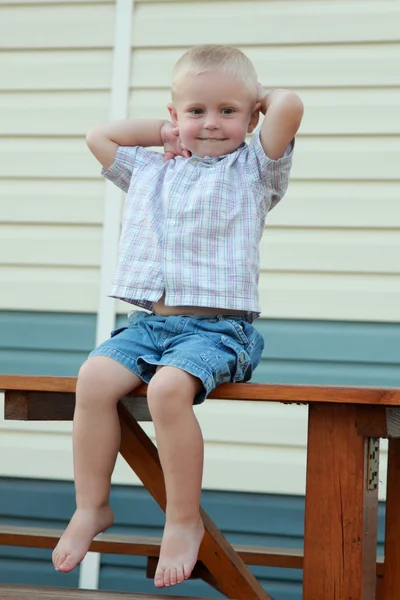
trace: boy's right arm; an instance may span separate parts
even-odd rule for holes
[[[131,119],[127,120],[114,121],[94,126],[88,132],[86,138],[87,144],[90,150],[105,169],[108,169],[114,162],[119,146],[140,146],[144,147],[153,146],[162,146],[165,142],[165,131],[172,125],[169,121],[156,119]]]

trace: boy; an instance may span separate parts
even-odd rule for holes
[[[113,514],[109,504],[110,480],[120,444],[120,433],[116,405],[119,399],[143,381],[148,382],[148,402],[154,425],[167,493],[166,523],[155,580],[156,587],[172,586],[190,577],[205,530],[199,514],[203,461],[203,439],[192,405],[202,402],[214,387],[226,381],[247,381],[260,360],[264,341],[251,322],[261,314],[258,299],[259,245],[267,212],[284,196],[288,183],[295,136],[304,111],[300,98],[284,89],[267,93],[258,85],[254,66],[242,52],[229,46],[207,45],[190,49],[175,65],[172,82],[172,102],[168,107],[172,122],[156,120],[131,120],[96,126],[87,135],[88,146],[103,167],[103,175],[127,192],[120,246],[119,265],[110,295],[150,311],[135,311],[129,317],[129,327],[113,332],[111,338],[94,351],[79,372],[74,423],[74,466],[77,508],[52,557],[56,570],[68,572],[82,560],[93,538],[112,524]],[[260,110],[266,115],[261,127],[247,146],[243,140],[258,124]],[[165,155],[146,150],[147,146],[164,146]]]

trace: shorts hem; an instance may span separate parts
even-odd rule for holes
[[[193,376],[199,378],[203,385],[204,390],[198,394],[195,398],[194,404],[199,404],[203,402],[215,387],[217,387],[214,377],[210,372],[200,367],[194,363],[188,360],[176,359],[161,358],[160,360],[153,360],[149,357],[141,356],[140,360],[147,364],[159,366],[173,366],[181,369]]]
[[[132,372],[143,381],[148,384],[150,377],[148,380],[144,378],[143,374],[141,374],[136,362],[132,360],[129,356],[122,352],[114,349],[110,350],[102,349],[98,348],[93,351],[89,354],[89,358],[93,356],[105,356],[114,360]]]

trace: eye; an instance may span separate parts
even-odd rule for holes
[[[194,115],[200,115],[204,113],[203,109],[197,108],[192,108],[194,109],[190,109],[188,112]]]
[[[233,114],[235,112],[234,109],[229,108],[225,108],[221,110],[221,113],[227,115]]]

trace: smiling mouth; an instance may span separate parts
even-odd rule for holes
[[[225,141],[228,139],[226,138],[197,138],[198,140],[203,141]]]

